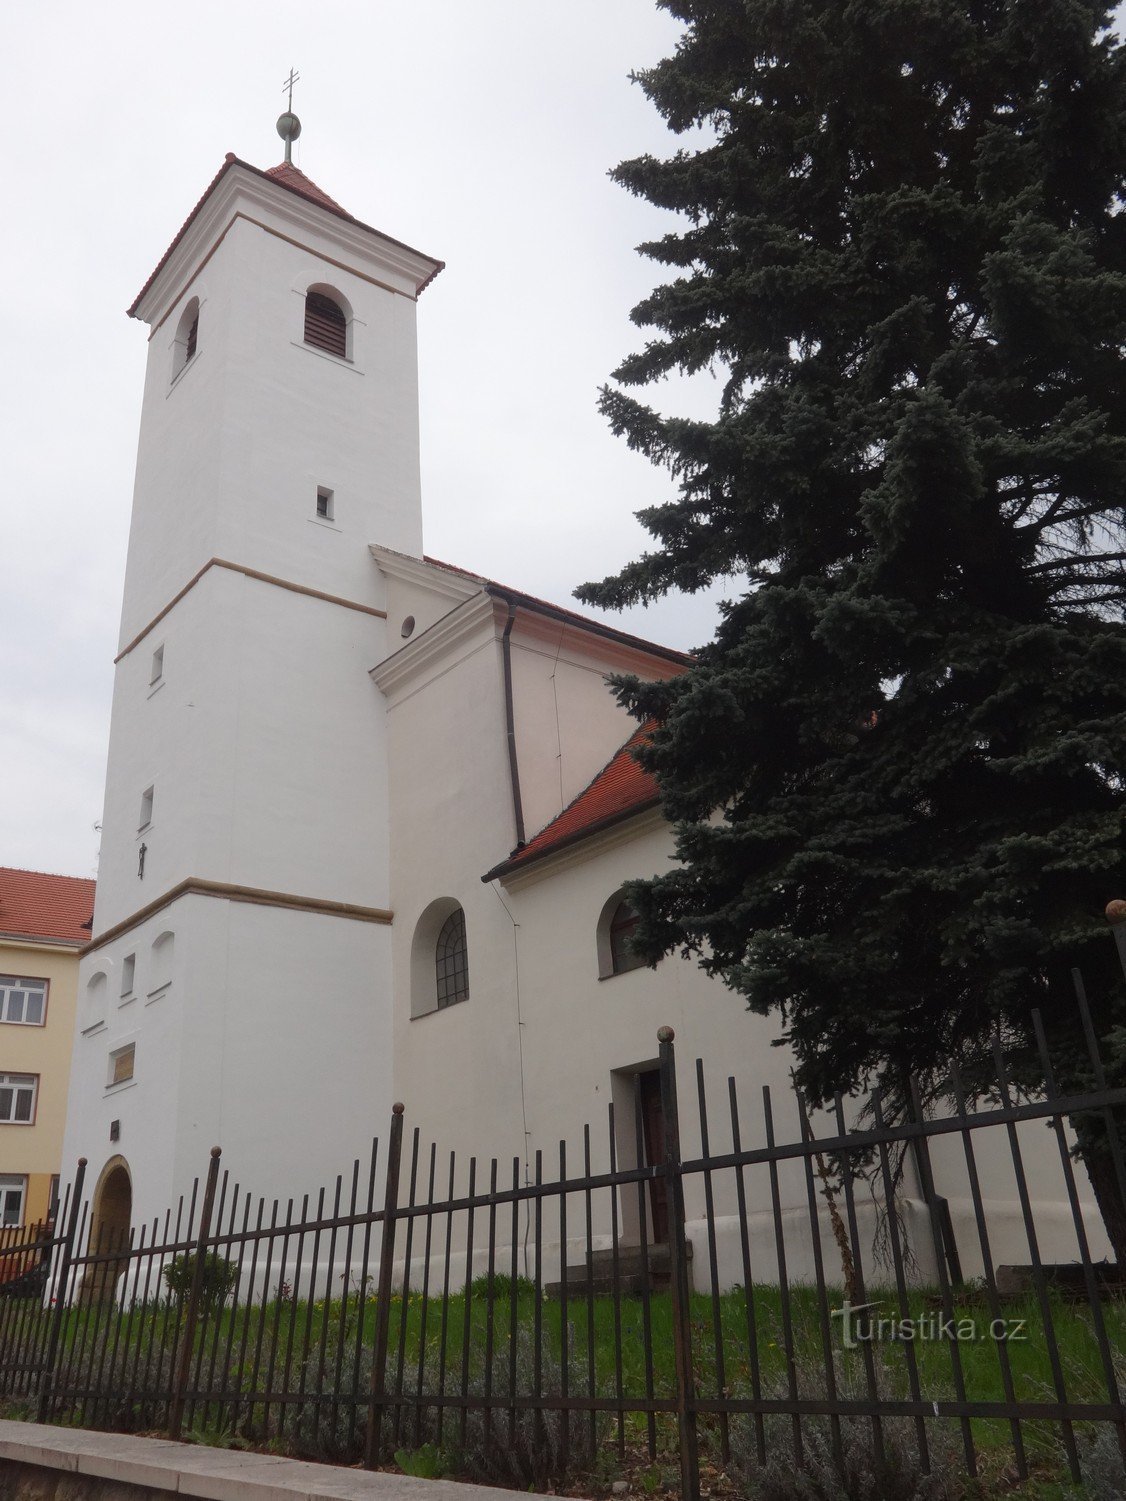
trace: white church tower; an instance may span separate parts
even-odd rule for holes
[[[83,956],[63,1176],[85,1155],[94,1214],[106,1224],[149,1221],[205,1171],[212,1143],[222,1144],[225,1165],[258,1193],[291,1195],[319,1185],[386,1125],[390,1113],[392,1028],[385,703],[368,670],[388,653],[382,579],[368,544],[421,555],[415,302],[442,264],[351,217],[290,163],[290,143],[301,127],[291,114],[279,121],[287,161],[267,172],[229,156],[129,310],[149,328],[149,347],[115,682],[99,875],[91,944]]]

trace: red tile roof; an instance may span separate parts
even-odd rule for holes
[[[353,217],[300,170],[288,162],[284,162],[266,171],[265,175],[277,181],[294,192],[298,193],[347,218]]]
[[[0,937],[14,937],[79,946],[89,941],[95,891],[95,880],[0,867]]]
[[[519,870],[545,856],[659,804],[659,794],[656,780],[638,764],[632,750],[650,734],[651,724],[640,726],[582,793],[531,840],[483,877],[487,880]]]
[[[135,316],[141,302],[220,180],[232,167],[241,167],[257,176],[271,180],[364,230],[380,235],[384,239],[416,255],[423,253],[357,219],[346,211],[299,169],[286,162],[267,170],[260,169],[228,152],[223,163],[127,311],[129,316]],[[417,290],[419,295],[444,266],[445,262],[435,261],[435,268]]]

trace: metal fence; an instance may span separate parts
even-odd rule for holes
[[[1126,1089],[1108,1087],[1078,975],[1078,1008],[1096,1088],[1079,1096],[1058,1093],[1039,1017],[1034,1018],[1046,1087],[1038,1100],[1019,1096],[996,1047],[997,1091],[986,1104],[970,1102],[955,1068],[944,1113],[915,1106],[908,1119],[887,1124],[879,1095],[849,1124],[844,1102],[813,1118],[788,1095],[799,1128],[779,1136],[780,1097],[744,1101],[733,1078],[717,1113],[701,1067],[678,1089],[672,1031],[659,1032],[660,1139],[655,1146],[640,1101],[625,1137],[611,1105],[604,1133],[585,1128],[578,1160],[561,1141],[557,1160],[462,1161],[409,1134],[397,1104],[385,1144],[315,1198],[266,1203],[232,1182],[215,1147],[205,1178],[161,1220],[114,1235],[90,1213],[82,1163],[53,1228],[29,1228],[0,1243],[0,1395],[39,1418],[106,1428],[227,1435],[318,1458],[380,1463],[429,1445],[463,1473],[529,1486],[593,1465],[630,1461],[676,1466],[683,1497],[699,1497],[702,1466],[747,1472],[778,1458],[797,1465],[865,1450],[876,1472],[893,1451],[925,1471],[958,1456],[971,1476],[1010,1465],[1021,1478],[1045,1463],[1080,1479],[1084,1446],[1099,1428],[1126,1453],[1126,1420],[1114,1350],[1126,1333],[1126,1306],[1091,1246],[1098,1224],[1067,1123],[1098,1117],[1124,1201],[1126,1181],[1117,1121]],[[956,1162],[962,1214],[960,1240],[934,1168],[948,1184]],[[682,1155],[679,1113],[692,1108],[700,1156]],[[1048,1212],[1036,1188],[1048,1153],[1058,1191]],[[920,1192],[914,1217],[905,1211],[904,1153]],[[999,1267],[1019,1236],[1019,1270]]]

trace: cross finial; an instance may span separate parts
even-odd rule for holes
[[[287,110],[279,119],[277,123],[278,132],[285,142],[285,162],[292,163],[292,143],[301,134],[301,124],[297,116],[293,113],[292,104],[293,87],[300,80],[300,75],[295,69],[291,68],[289,75],[283,82],[282,89],[288,96]]]

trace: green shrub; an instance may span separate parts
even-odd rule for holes
[[[493,1298],[510,1298],[514,1289],[517,1297],[524,1294],[535,1295],[536,1285],[532,1279],[518,1275],[514,1280],[509,1274],[498,1272],[490,1278],[486,1273],[477,1277],[469,1284],[472,1298],[486,1298],[491,1290]]]
[[[230,1295],[237,1277],[237,1266],[213,1252],[204,1255],[200,1305],[202,1311],[208,1311],[222,1305]],[[191,1288],[196,1265],[196,1253],[183,1253],[163,1269],[163,1277],[171,1293],[182,1302],[186,1302]]]
[[[433,1444],[427,1443],[414,1450],[399,1449],[395,1453],[395,1461],[406,1475],[429,1479],[440,1479],[447,1473],[447,1461],[441,1450]]]

